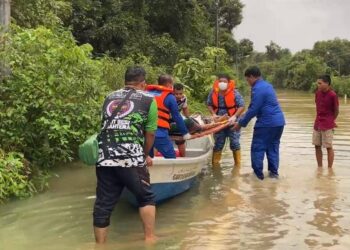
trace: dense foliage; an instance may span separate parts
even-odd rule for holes
[[[13,17],[16,24],[22,27],[33,28],[41,25],[52,28],[64,23],[69,19],[72,13],[72,5],[70,0],[15,0],[11,0],[11,16]]]
[[[150,0],[142,1],[115,0],[102,1],[87,1],[73,0],[73,14],[71,20],[74,35],[79,43],[91,43],[96,54],[105,53],[115,57],[124,57],[133,54],[142,54],[150,58],[153,65],[165,65],[171,68],[179,58],[198,56],[198,52],[206,46],[213,46],[215,42],[214,31],[217,10],[220,25],[220,38],[223,43],[228,43],[226,38],[229,33],[229,42],[237,46],[231,35],[231,30],[241,22],[241,17],[242,4],[237,0],[222,0],[217,7],[214,0],[182,1]]]
[[[39,166],[43,168],[51,167],[60,162],[66,162],[72,160],[79,142],[89,134],[97,129],[98,113],[104,87],[99,83],[102,68],[100,62],[90,58],[92,47],[89,45],[77,46],[69,31],[61,30],[55,31],[41,27],[34,29],[23,29],[14,26],[7,38],[9,46],[0,52],[0,57],[6,61],[11,69],[11,76],[4,79],[0,87],[0,146],[6,152],[20,152],[28,162],[27,166]],[[11,165],[5,157],[2,162],[1,169]]]
[[[13,152],[6,153],[0,149],[0,164],[1,168],[0,175],[0,203],[4,200],[11,196],[20,197],[26,197],[32,193],[36,192],[36,189],[29,177],[31,173],[31,169],[25,164],[25,160],[21,154]]]
[[[77,46],[70,33],[65,31],[55,31],[40,27],[36,29],[27,29],[13,28],[10,39],[11,45],[1,53],[1,57],[7,60],[12,70],[11,77],[5,79],[0,87],[1,105],[0,144],[5,151],[15,150],[23,153],[25,158],[36,165],[48,167],[62,161],[66,162],[72,159],[72,152],[80,139],[97,128],[98,110],[104,86],[99,83],[101,71],[101,63],[90,58],[92,47],[88,45]]]

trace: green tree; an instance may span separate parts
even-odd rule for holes
[[[283,49],[277,44],[272,41],[271,40],[270,44],[265,46],[266,48],[266,55],[269,60],[278,60],[282,58],[283,56],[287,56],[291,55],[290,51],[287,49]]]
[[[312,55],[311,51],[303,51],[297,53],[291,60],[286,69],[287,75],[286,86],[290,88],[304,90],[310,90],[318,75],[326,73],[328,69],[326,65],[323,60],[319,58]]]
[[[216,12],[215,1],[211,0],[185,1],[148,0],[144,1],[111,0],[99,1],[87,0],[73,0],[73,15],[71,21],[74,35],[81,44],[90,43],[94,48],[95,54],[105,53],[114,57],[127,57],[131,54],[141,54],[151,58],[151,62],[156,65],[164,64],[170,69],[179,58],[198,56],[200,51],[206,46],[214,44],[214,32]],[[221,29],[232,38],[231,29],[239,24],[242,18],[241,14],[242,4],[237,0],[220,1],[220,13],[219,20]]]
[[[241,23],[242,19],[242,12],[243,4],[238,0],[222,0],[217,2],[219,2],[219,20],[220,26],[226,28],[230,33],[232,29]]]
[[[143,1],[111,0],[104,1],[100,0],[96,1],[92,0],[83,1],[79,0],[73,0],[73,16],[71,21],[73,28],[73,33],[80,44],[88,43],[92,45],[95,53],[106,53],[113,56],[122,56],[131,50],[137,53],[141,53],[144,47],[142,45],[149,39],[148,30],[148,23],[144,20],[145,8]]]
[[[336,92],[339,95],[345,96],[344,95],[350,96],[350,79],[349,75],[348,77],[341,76],[343,77],[336,76],[332,78],[332,87]]]
[[[324,41],[320,41],[315,43],[312,51],[313,55],[320,57],[324,60],[329,67],[333,69],[334,72],[338,75],[350,75],[350,40],[340,39],[337,38],[333,40]]]
[[[244,57],[251,55],[254,49],[253,46],[253,42],[251,40],[247,39],[242,39],[241,41],[240,39],[239,46],[239,51],[241,56]]]
[[[67,23],[72,13],[71,0],[11,0],[11,15],[15,20],[16,24],[23,27],[33,28],[42,25],[48,27],[55,27],[59,24]]]
[[[244,6],[239,0],[197,0],[199,6],[203,6],[205,9],[212,27],[215,27],[216,21],[216,15],[218,12],[218,19],[220,27],[225,29],[229,32],[231,32],[233,28],[237,26],[241,23],[242,19],[242,10]]]
[[[226,51],[222,49],[214,47],[206,47],[202,52],[201,58],[190,58],[186,60],[182,58],[174,67],[174,76],[186,85],[190,90],[192,96],[199,101],[203,102],[206,98],[210,89],[215,78],[216,73],[220,72],[224,72],[230,75],[234,75],[233,69],[226,64],[228,59]],[[217,71],[214,70],[215,59],[218,56],[219,60]]]

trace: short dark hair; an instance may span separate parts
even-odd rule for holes
[[[173,80],[171,75],[167,74],[163,74],[159,76],[158,80],[158,84],[160,85],[164,85],[169,82],[172,82]]]
[[[227,74],[223,73],[219,73],[218,75],[217,73],[217,77],[218,79],[223,78],[227,79],[229,82],[231,80],[230,76]]]
[[[256,66],[252,66],[248,67],[245,71],[244,76],[247,77],[251,76],[255,77],[259,77],[261,76],[261,72],[259,68]]]
[[[130,66],[132,67],[128,67],[125,73],[125,83],[130,83],[134,82],[134,84],[139,83],[145,80],[146,72],[143,67],[139,66]]]
[[[183,90],[184,89],[184,85],[180,83],[175,83],[173,87],[174,87],[174,90]]]
[[[331,79],[330,75],[324,74],[325,75],[321,75],[317,78],[320,79],[329,84],[330,86],[331,84]]]

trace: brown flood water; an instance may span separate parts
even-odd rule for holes
[[[287,122],[281,144],[280,180],[266,178],[263,182],[256,179],[250,167],[250,147],[252,123],[242,133],[243,166],[239,172],[231,173],[233,160],[230,152],[225,152],[221,170],[212,172],[209,165],[207,173],[200,177],[197,185],[187,192],[163,204],[158,207],[156,231],[160,239],[155,246],[144,246],[142,239],[142,227],[136,210],[123,201],[118,205],[112,217],[108,244],[99,249],[166,249],[170,250],[181,249],[260,249],[350,249],[350,124],[350,105],[341,100],[340,114],[334,140],[335,156],[334,170],[330,171],[326,168],[318,170],[311,141],[312,127],[315,111],[313,95],[301,92],[287,91],[279,91],[278,96],[286,116]],[[95,249],[92,231],[92,208],[94,200],[95,181],[94,170],[76,163],[59,170],[51,182],[49,191],[26,200],[12,202],[0,206],[0,250],[34,250],[67,249],[84,250]]]

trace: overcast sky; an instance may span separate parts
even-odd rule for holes
[[[254,42],[254,50],[262,52],[266,51],[265,47],[272,40],[283,48],[289,48],[293,53],[304,49],[311,49],[316,41],[333,39],[336,37],[350,40],[350,0],[240,0],[245,6],[243,9],[243,19],[241,24],[233,30],[234,36],[237,40],[247,38]]]

